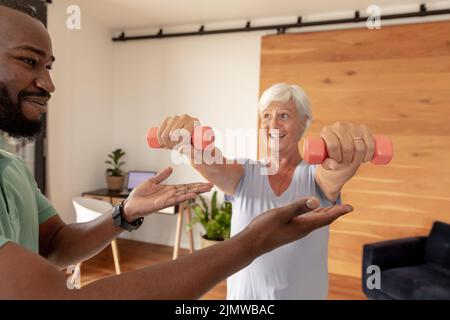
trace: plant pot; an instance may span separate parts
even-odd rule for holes
[[[207,239],[203,236],[201,238],[201,247],[202,249],[219,243],[223,241],[214,240],[211,240]]]
[[[123,185],[125,177],[123,176],[106,176],[106,179],[108,190],[115,191],[120,191],[123,189]]]

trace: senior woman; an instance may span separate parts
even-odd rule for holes
[[[362,163],[370,160],[373,156],[374,148],[372,135],[366,126],[338,122],[322,129],[321,136],[325,141],[329,157],[321,166],[311,165],[304,162],[298,150],[298,143],[313,119],[309,101],[305,93],[299,86],[280,83],[274,85],[265,91],[260,98],[259,109],[261,128],[267,129],[268,153],[274,155],[272,148],[278,142],[278,159],[270,159],[279,163],[275,174],[264,175],[262,169],[268,162],[232,162],[222,157],[219,149],[215,148],[212,154],[215,159],[223,159],[217,163],[209,164],[192,161],[194,168],[206,179],[214,184],[225,193],[233,196],[233,208],[231,234],[236,234],[246,227],[253,218],[266,210],[288,204],[304,196],[313,196],[319,199],[322,207],[328,207],[340,201],[340,192],[345,183],[352,178]],[[227,287],[227,299],[326,299],[328,292],[328,279],[327,264],[329,228],[325,227],[313,232],[302,239],[274,250],[258,258],[250,265],[228,278]],[[177,146],[178,141],[172,141],[171,137],[176,130],[182,128],[192,133],[199,120],[186,115],[165,118],[160,125],[157,136],[161,145],[167,148],[173,148]],[[193,150],[190,157],[197,157]]]

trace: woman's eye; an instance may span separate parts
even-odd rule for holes
[[[289,115],[285,113],[284,113],[280,116],[284,119],[285,119],[289,118]]]
[[[264,120],[265,118],[266,120],[270,119],[270,114],[264,114],[263,118],[264,116]]]

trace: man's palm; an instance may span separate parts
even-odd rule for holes
[[[172,172],[172,168],[166,168],[154,177],[146,181],[134,189],[126,201],[125,208],[125,212],[126,216],[130,221],[158,211],[164,208],[171,207],[186,201],[194,199],[201,193],[209,192],[213,185],[209,183],[195,183],[176,185],[165,185],[160,183],[168,178]]]

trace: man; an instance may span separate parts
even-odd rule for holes
[[[228,276],[249,264],[257,257],[287,243],[303,237],[313,230],[329,224],[340,216],[353,210],[351,206],[337,206],[319,209],[318,199],[310,198],[301,199],[287,206],[270,210],[262,214],[232,239],[177,260],[97,281],[79,290],[68,290],[65,275],[58,270],[92,257],[106,246],[125,229],[136,229],[142,222],[143,217],[162,208],[194,198],[199,194],[211,190],[212,184],[200,183],[177,186],[160,184],[172,173],[170,168],[162,171],[156,177],[145,182],[135,189],[124,203],[114,208],[113,213],[108,213],[89,223],[65,225],[47,199],[42,195],[24,164],[18,157],[0,150],[0,299],[196,299]],[[30,15],[22,1],[0,0],[0,129],[15,137],[32,137],[42,128],[41,117],[46,111],[50,95],[55,89],[50,76],[50,70],[54,60],[50,38],[44,26]]]

